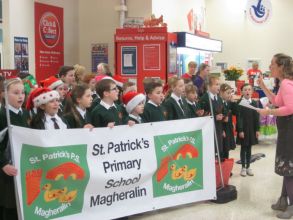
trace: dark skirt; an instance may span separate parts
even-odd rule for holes
[[[276,152],[275,167],[275,171],[278,175],[283,176],[293,176],[293,115],[289,115],[291,116],[287,116],[277,117],[277,122],[278,134]]]
[[[14,187],[14,178],[5,174],[1,169],[0,174],[0,206],[2,207],[11,209],[12,208],[16,208],[15,190]]]

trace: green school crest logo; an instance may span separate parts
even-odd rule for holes
[[[25,219],[32,219],[36,220],[41,219],[52,219],[69,215],[80,213],[83,207],[84,196],[84,192],[90,177],[86,158],[87,156],[87,145],[74,145],[58,147],[51,147],[47,148],[28,145],[24,144],[22,148],[21,157],[21,180],[22,184],[24,216]]]
[[[202,139],[202,131],[196,131],[181,133],[156,136],[154,138],[158,169],[152,179],[154,197],[169,195],[179,193],[203,189],[203,174]]]

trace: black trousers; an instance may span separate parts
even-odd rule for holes
[[[251,151],[252,146],[251,145],[245,146],[247,145],[241,145],[240,157],[241,159],[242,168],[248,168],[250,167]]]
[[[283,179],[282,196],[290,198],[289,199],[290,204],[288,205],[293,205],[293,176],[284,176]]]
[[[17,211],[17,209],[11,208],[12,209],[1,207],[0,208],[0,220],[18,220]]]

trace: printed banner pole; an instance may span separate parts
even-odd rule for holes
[[[8,103],[8,88],[7,81],[6,79],[4,85],[5,103],[6,112],[8,131],[7,130],[9,139],[7,143],[8,146],[10,143],[10,150],[12,165],[15,165],[14,153],[13,148],[12,138],[11,134],[12,128],[11,124],[9,108]],[[18,219],[21,220],[22,220],[21,210],[20,206],[18,190],[17,185],[16,176],[14,176],[14,187],[16,200],[16,204]],[[18,175],[20,175],[19,172]]]

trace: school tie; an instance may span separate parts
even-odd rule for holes
[[[20,117],[22,116],[22,111],[19,111],[17,115]]]
[[[57,119],[55,118],[51,118],[52,122],[53,120],[54,125],[54,129],[60,129],[59,124],[58,126]]]
[[[178,100],[178,101],[181,109],[184,115],[184,108],[183,103],[181,99]]]

